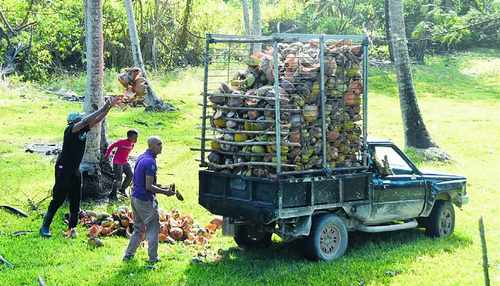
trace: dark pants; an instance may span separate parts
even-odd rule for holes
[[[77,226],[80,208],[81,194],[81,176],[79,170],[68,170],[60,169],[56,164],[55,173],[55,184],[52,193],[52,199],[49,205],[47,213],[44,220],[44,225],[49,226],[51,223],[54,216],[57,211],[67,198],[68,198],[70,206],[70,212],[69,227],[73,228]]]
[[[129,163],[125,163],[127,164],[121,165],[113,164],[114,181],[113,184],[112,191],[110,195],[110,197],[115,197],[117,194],[117,190],[120,190],[121,193],[125,193],[125,189],[129,186],[132,180],[133,175],[132,170]],[[123,173],[125,173],[125,179],[123,179]]]

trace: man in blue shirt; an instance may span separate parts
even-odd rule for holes
[[[162,188],[157,182],[157,171],[156,156],[162,152],[162,142],[159,137],[153,136],[148,138],[148,148],[143,154],[138,157],[135,167],[133,181],[133,186],[131,202],[134,219],[134,230],[124,256],[123,261],[130,261],[133,257],[145,233],[148,244],[148,254],[150,263],[155,263],[159,261],[157,251],[158,249],[160,225],[158,209],[158,203],[155,197],[157,193],[169,196],[176,195],[172,187]]]

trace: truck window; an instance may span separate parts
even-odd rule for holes
[[[406,174],[413,174],[414,172],[410,165],[390,146],[376,146],[374,149],[375,160],[384,165],[388,165],[393,174],[397,175]]]

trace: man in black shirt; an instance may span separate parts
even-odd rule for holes
[[[40,229],[40,235],[44,237],[51,237],[50,225],[55,214],[58,209],[64,202],[68,196],[70,207],[70,215],[68,236],[73,238],[76,237],[76,227],[78,219],[81,196],[81,177],[79,167],[85,150],[86,136],[87,132],[94,126],[104,119],[111,108],[120,102],[121,98],[115,97],[116,98],[107,99],[105,104],[101,108],[87,116],[82,118],[82,115],[78,113],[70,113],[68,116],[68,125],[65,129],[62,150],[56,161],[55,168],[55,184],[53,188],[52,199],[49,205],[48,210],[44,217],[42,225]]]

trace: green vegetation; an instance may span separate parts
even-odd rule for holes
[[[0,0],[1,11],[13,29],[32,23],[36,23],[8,37],[8,26],[0,21],[0,64],[5,64],[7,50],[15,48],[20,44],[30,48],[17,55],[17,73],[25,80],[50,81],[53,73],[82,72],[85,68],[84,54],[85,44],[83,1],[77,0],[25,1],[13,0]],[[199,66],[202,62],[206,33],[242,34],[242,11],[241,0],[202,0],[192,1],[192,8],[187,21],[187,35],[182,34],[186,4],[184,0],[156,1],[135,0],[134,10],[143,57],[147,67],[170,71],[185,66]],[[425,54],[482,46],[498,46],[500,42],[500,2],[496,0],[472,1],[436,1],[413,0],[405,2],[405,21],[410,54],[422,62]],[[388,57],[388,51],[385,39],[385,22],[384,1],[359,1],[337,0],[307,1],[294,0],[280,1],[272,0],[261,3],[264,35],[278,32],[344,34],[361,34],[366,32],[375,39],[377,57]],[[132,59],[124,3],[120,0],[103,1],[103,14],[104,60],[107,68],[118,69],[132,65]]]
[[[218,235],[210,241],[210,252],[223,251],[223,260],[199,264],[190,262],[200,249],[179,245],[160,245],[161,262],[157,271],[145,270],[146,251],[141,250],[133,262],[126,264],[120,261],[128,240],[121,238],[106,238],[104,248],[88,249],[84,229],[80,227],[80,237],[75,240],[62,239],[64,209],[57,214],[52,229],[55,236],[50,239],[41,239],[37,233],[47,201],[36,211],[30,211],[30,218],[18,218],[0,209],[0,254],[16,265],[12,270],[0,264],[0,285],[35,285],[38,274],[50,285],[348,285],[482,285],[481,253],[477,218],[484,216],[490,257],[492,285],[500,283],[500,211],[497,206],[500,193],[497,180],[500,167],[500,76],[498,51],[483,51],[432,58],[428,66],[415,67],[415,83],[423,116],[433,137],[441,147],[452,155],[455,161],[449,164],[417,161],[420,167],[467,175],[472,203],[457,211],[456,233],[448,239],[433,240],[426,237],[421,229],[379,234],[351,233],[350,246],[345,256],[333,263],[314,263],[303,259],[296,246],[281,243],[277,237],[270,250],[246,251],[238,249],[232,239]],[[11,81],[11,85],[0,85],[0,178],[0,204],[12,204],[26,210],[28,197],[38,201],[47,195],[53,183],[53,163],[46,156],[24,153],[24,145],[31,142],[57,142],[61,140],[67,111],[82,109],[80,104],[61,101],[53,95],[42,92],[40,87]],[[109,138],[114,139],[123,136],[127,129],[134,126],[141,134],[134,154],[144,151],[146,136],[156,133],[165,139],[166,147],[159,159],[160,168],[159,181],[167,183],[175,182],[186,198],[183,203],[162,196],[159,204],[165,209],[177,208],[184,213],[191,213],[200,224],[206,224],[212,216],[197,204],[197,154],[188,150],[199,143],[193,138],[198,135],[200,91],[202,87],[202,71],[194,67],[181,72],[155,76],[153,82],[160,95],[174,103],[180,110],[174,113],[156,114],[146,113],[139,109],[113,110],[109,117]],[[403,146],[403,135],[395,77],[389,70],[371,69],[369,101],[369,129],[371,137],[388,138]],[[53,82],[54,86],[83,91],[84,78],[71,76]],[[117,92],[114,74],[110,71],[106,76],[106,90],[111,93]],[[18,230],[34,230],[26,236],[12,237],[11,233]],[[85,208],[112,209],[105,205],[86,205]]]

